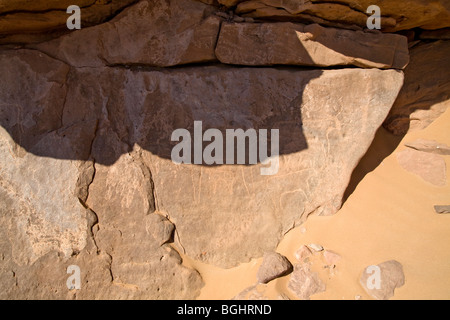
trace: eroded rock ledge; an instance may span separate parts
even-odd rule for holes
[[[234,15],[265,20],[288,21],[307,23],[317,23],[327,26],[360,30],[366,28],[366,22],[368,15],[365,10],[371,5],[378,5],[382,12],[382,23],[383,31],[388,32],[418,28],[432,30],[450,27],[450,4],[443,0],[424,1],[420,0],[397,1],[365,0],[352,1],[348,0],[311,1],[297,0],[290,1],[270,0],[199,0],[208,4],[217,11],[220,4],[232,10]],[[139,0],[95,0],[55,1],[35,1],[21,0],[12,2],[7,0],[3,0],[0,4],[0,43],[24,43],[46,40],[50,37],[63,33],[67,16],[65,10],[70,5],[77,5],[83,9],[83,26],[87,27],[101,23],[113,17],[123,9],[137,2]],[[151,1],[153,7],[157,3],[162,6],[169,4],[169,0]]]
[[[352,28],[365,28],[367,17],[366,10],[371,5],[376,5],[381,8],[382,16],[382,27],[384,32],[391,32],[419,27],[425,29],[438,29],[448,27],[450,23],[450,5],[447,1],[441,0],[424,1],[420,0],[391,1],[375,0],[331,0],[327,1],[317,0],[293,0],[289,1],[275,0],[217,0],[221,4],[230,7],[236,6],[236,13],[248,17],[277,20],[305,20],[314,23],[320,23],[325,25]]]
[[[69,1],[65,0],[39,1],[20,0],[16,1],[2,0],[0,3],[0,44],[11,43],[25,43],[45,41],[63,34],[67,33],[66,22],[69,15],[65,12],[70,5],[78,5],[82,10],[82,24],[84,28],[102,23],[113,17],[127,7],[132,5],[139,0],[81,0]]]

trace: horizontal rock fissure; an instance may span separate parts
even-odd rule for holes
[[[217,62],[194,63],[182,64],[172,66],[162,67],[145,64],[109,64],[107,63],[102,66],[78,66],[70,65],[68,62],[53,56],[46,52],[41,51],[38,49],[26,47],[21,48],[4,50],[5,51],[29,50],[36,51],[47,56],[52,59],[56,60],[76,69],[95,69],[110,68],[125,69],[133,71],[142,72],[157,71],[164,72],[168,72],[171,70],[176,70],[189,69],[199,67],[209,67],[214,66],[226,68],[234,68],[239,69],[243,68],[258,69],[267,69],[267,68],[279,70],[294,70],[298,71],[325,70],[363,69],[377,69],[382,70],[382,68],[363,68],[351,65],[318,66],[286,65],[288,64],[262,65],[250,65],[228,64],[217,61]],[[387,70],[391,69],[394,70],[395,68],[384,69]]]

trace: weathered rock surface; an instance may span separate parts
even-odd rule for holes
[[[384,128],[397,135],[403,135],[409,130],[417,130],[425,128],[441,115],[450,105],[450,66],[450,62],[448,58],[450,54],[450,41],[439,41],[421,45],[412,48],[410,52],[410,62],[405,71],[405,83],[397,99],[384,124]]]
[[[132,156],[121,158],[110,170],[98,165],[96,171],[96,178],[89,188],[88,204],[94,203],[93,208],[97,214],[95,218],[82,216],[77,220],[73,216],[84,209],[71,192],[79,173],[69,170],[73,162],[52,159],[53,163],[47,163],[45,169],[40,168],[40,175],[49,177],[49,166],[58,179],[50,183],[39,185],[41,198],[39,202],[24,203],[21,207],[14,204],[18,198],[26,199],[26,195],[9,194],[15,180],[2,178],[0,192],[2,203],[8,205],[2,208],[2,235],[1,239],[2,257],[0,268],[2,275],[14,274],[10,279],[2,279],[2,298],[15,299],[33,298],[38,299],[191,299],[196,297],[203,284],[197,272],[181,265],[181,257],[169,246],[160,246],[168,241],[166,233],[160,234],[161,228],[166,228],[164,219],[155,219],[156,213],[149,214],[148,196],[145,175],[137,165],[130,163]],[[79,266],[81,270],[81,289],[68,291],[66,281],[69,276],[65,271],[69,265]],[[62,202],[77,202],[81,209],[63,207],[58,211],[48,211],[53,207],[41,199],[46,198],[53,201],[55,206]],[[24,170],[9,162],[10,168],[22,171],[29,180],[23,180],[25,188],[34,183],[32,176],[39,171]],[[66,171],[54,170],[66,163]],[[64,184],[54,184],[60,179],[65,179]],[[42,206],[46,206],[46,212],[38,211]],[[71,250],[64,255],[66,246]],[[27,157],[40,158],[27,153]],[[96,221],[93,227],[89,222]],[[31,216],[24,217],[28,212]],[[62,250],[63,254],[55,253]]]
[[[238,7],[234,10],[239,16],[235,17],[241,21],[246,18],[252,18],[309,23],[319,23],[323,25],[360,30],[366,27],[366,22],[369,15],[365,12],[370,5],[378,5],[381,9],[382,16],[381,23],[384,31],[389,32],[417,28],[432,30],[450,27],[450,6],[448,1],[442,0],[427,1],[421,0],[406,1],[358,0],[333,0],[326,2],[316,0],[308,1],[299,1],[261,0],[256,1],[220,0],[219,4]],[[24,0],[16,1],[5,1],[0,4],[0,43],[23,43],[38,42],[67,33],[66,22],[68,15],[66,11],[67,7],[74,4],[80,6],[82,13],[82,27],[88,27],[110,20],[124,9],[137,3],[139,7],[145,0],[111,0],[49,1],[28,1]],[[201,0],[196,2],[207,5],[214,11],[220,10],[214,0]],[[170,6],[169,0],[158,1],[148,0],[152,7]],[[192,13],[188,11],[180,17],[180,21],[188,19]],[[207,32],[206,27],[200,33]],[[194,1],[186,0],[185,4]],[[138,34],[143,29],[137,29]],[[156,16],[149,16],[150,20]],[[128,34],[132,37],[137,34]]]
[[[32,46],[73,66],[80,67],[96,67],[105,65],[142,65],[164,67],[184,64],[217,61],[214,52],[220,25],[220,18],[212,14],[213,7],[204,4],[193,0],[148,0],[140,2],[124,11],[111,21],[91,28],[82,29],[52,41],[34,46]]]
[[[376,288],[376,279],[370,278],[375,276],[375,270],[369,269],[371,266],[368,267],[364,270],[360,279],[360,283],[368,294],[374,298],[378,300],[387,300],[391,298],[394,294],[395,289],[403,286],[405,282],[405,277],[403,271],[403,266],[399,262],[394,260],[390,260],[377,265],[380,271],[379,288]],[[374,283],[370,283],[368,286],[368,282],[372,282],[374,279]]]
[[[42,64],[30,66],[30,62],[35,60],[36,53],[24,52],[21,54],[8,56],[9,66],[1,56],[0,71],[2,75],[0,82],[0,94],[1,98],[0,111],[1,122],[0,135],[0,185],[4,224],[7,228],[7,234],[12,242],[12,259],[19,265],[30,264],[53,249],[63,252],[66,257],[70,257],[72,252],[84,248],[86,239],[86,211],[77,199],[75,192],[80,164],[77,160],[63,162],[56,158],[45,158],[34,155],[40,151],[59,145],[57,153],[63,154],[71,148],[55,131],[60,125],[60,118],[67,89],[65,81],[69,69],[66,65],[44,56],[40,59]],[[28,131],[29,135],[16,143],[7,132],[18,132]],[[36,113],[43,119],[36,126]],[[18,72],[22,73],[20,77],[16,76]]]
[[[120,11],[138,1],[136,0],[89,0],[69,1],[65,0],[61,1],[30,1],[26,0],[12,1],[5,0],[0,2],[0,43],[25,43],[43,41],[68,32],[66,25],[66,21],[70,15],[65,12],[70,5],[78,5],[81,9],[81,23],[82,27],[87,27],[101,23],[113,17]]]
[[[94,238],[100,251],[111,256],[111,271],[112,285],[121,289],[117,294],[121,298],[133,297],[139,299],[150,297],[154,299],[190,299],[198,295],[203,283],[197,272],[181,265],[181,259],[178,253],[169,246],[163,245],[169,241],[173,229],[168,225],[168,221],[153,213],[154,207],[150,173],[140,160],[140,151],[135,151],[120,157],[113,166],[106,166],[96,163],[96,173],[93,181],[89,188],[88,206],[94,210],[98,217],[98,225],[94,232]],[[99,148],[94,140],[93,155],[95,159],[98,152],[103,153],[105,149]],[[97,139],[102,140],[102,132]],[[115,145],[121,145],[118,140]]]
[[[323,27],[317,24],[307,25],[288,23],[223,23],[216,49],[217,58],[223,63],[255,66],[262,65],[286,65],[321,66],[339,66],[352,65],[360,67],[387,68],[403,69],[408,64],[409,56],[407,38],[402,36],[391,34],[371,33]]]
[[[364,88],[352,88],[357,94],[380,88],[380,94],[375,94],[376,99],[387,99],[383,93],[393,89],[387,82],[394,84],[402,80],[399,72],[387,71],[390,75],[378,70],[348,70],[316,72],[293,71],[270,69],[243,69],[210,67],[199,70],[191,69],[166,75],[155,73],[152,77],[158,77],[161,89],[167,87],[167,81],[179,91],[171,91],[171,100],[166,105],[158,90],[153,89],[152,100],[142,97],[140,102],[133,103],[135,110],[120,119],[133,118],[132,114],[140,114],[142,126],[135,130],[136,140],[144,149],[152,151],[148,155],[148,161],[153,177],[158,208],[162,212],[167,213],[175,224],[187,254],[198,259],[225,267],[233,266],[239,261],[248,261],[249,257],[262,255],[264,251],[273,250],[282,234],[301,221],[309,213],[315,211],[324,214],[332,214],[338,210],[350,174],[363,152],[355,150],[369,144],[358,139],[370,131],[369,142],[377,127],[372,120],[359,120],[361,114],[376,118],[380,121],[383,117],[380,105],[389,104],[387,100],[359,112],[354,111],[365,105],[375,103],[374,98],[351,96],[348,100],[340,94],[346,86],[358,84]],[[227,128],[279,128],[281,157],[278,175],[261,177],[260,170],[264,165],[246,166],[179,166],[168,160],[172,145],[165,145],[163,141],[169,141],[172,131],[177,128],[188,128],[192,132],[193,120],[202,120],[204,129],[217,128],[223,132]],[[369,84],[356,79],[378,78],[377,73],[381,82]],[[151,110],[158,110],[166,117],[156,120]],[[364,128],[352,131],[356,123],[363,124]],[[327,171],[318,171],[317,167],[326,167]],[[197,101],[189,106],[186,100]],[[349,155],[355,155],[354,160],[349,160]],[[318,111],[318,105],[327,107]],[[336,100],[341,107],[336,109]],[[358,142],[349,142],[357,137]],[[137,84],[136,79],[128,82]],[[123,124],[118,127],[130,127]],[[396,95],[392,92],[391,100]],[[323,190],[318,193],[312,190]]]
[[[101,144],[105,136],[112,133],[99,126],[95,115],[99,116],[107,110],[96,104],[95,95],[101,93],[88,83],[80,88],[79,77],[64,64],[33,51],[1,52],[0,72],[4,75],[0,80],[1,105],[0,157],[1,247],[2,257],[0,262],[2,298],[44,298],[48,299],[93,298],[118,299],[124,298],[159,299],[194,298],[198,294],[203,282],[196,271],[183,267],[178,253],[164,243],[170,241],[171,227],[164,218],[156,217],[150,173],[139,160],[140,153],[126,153],[127,148],[114,136],[109,136],[111,144]],[[69,291],[66,286],[67,267],[73,264],[80,266],[82,277],[82,290]],[[125,153],[112,167],[95,164],[95,160],[110,156],[114,150]],[[19,139],[11,139],[11,135]]]
[[[411,149],[407,149],[402,151],[397,154],[397,159],[400,165],[406,170],[420,177],[424,180],[434,185],[439,186],[445,186],[447,181],[446,170],[446,165],[445,161],[442,156],[426,152],[419,151]]]
[[[421,139],[419,139],[414,141],[405,143],[405,146],[420,151],[437,154],[442,155],[450,155],[450,146],[433,141]]]
[[[138,146],[143,150],[138,160],[128,159],[122,170],[128,172],[145,172],[139,210],[152,212],[152,207],[175,223],[180,242],[190,257],[225,267],[230,267],[274,249],[282,235],[294,225],[304,220],[309,213],[333,214],[340,208],[342,196],[355,166],[370,144],[377,129],[385,117],[402,83],[402,73],[394,70],[360,69],[332,70],[282,70],[270,68],[193,67],[160,71],[117,68],[72,68],[68,74],[66,66],[61,82],[51,75],[64,66],[36,52],[25,51],[5,51],[0,59],[3,78],[1,90],[8,99],[3,100],[1,125],[6,128],[17,144],[41,157],[87,161],[92,157],[98,167],[102,164],[105,178],[114,167],[108,168]],[[213,166],[201,165],[177,165],[171,161],[171,151],[176,143],[171,141],[172,131],[184,127],[192,133],[194,120],[203,120],[203,129],[216,128],[223,132],[227,129],[279,129],[280,143],[279,172],[272,176],[261,176],[261,170],[266,164]],[[102,222],[99,204],[112,203],[118,191],[128,189],[122,175],[104,182],[110,191],[99,191],[97,200],[93,202],[91,186],[87,202]],[[37,140],[46,141],[54,134],[67,146],[67,150],[48,142],[45,148],[37,148]],[[49,118],[36,106],[42,107],[38,99],[52,101],[53,118]],[[19,68],[31,74],[26,83],[9,80]],[[45,85],[54,89],[57,101],[39,88]],[[137,190],[120,196],[124,202],[137,196]],[[34,78],[42,75],[49,74],[50,80],[34,82]],[[40,93],[35,97],[20,95],[21,90]],[[112,207],[104,210],[106,215],[117,211]],[[93,185],[101,177],[97,168]]]
[[[338,23],[344,26],[353,26],[365,28],[367,19],[370,15],[366,13],[368,7],[372,5],[378,5],[381,10],[383,31],[391,32],[419,27],[426,29],[438,29],[450,26],[450,4],[445,0],[423,1],[425,0],[399,1],[367,0],[332,0],[325,2],[319,0],[303,1],[257,0],[246,1],[238,0],[219,0],[219,3],[231,6],[238,4],[237,13],[255,18],[259,18],[285,20],[294,20],[295,19],[334,25]]]
[[[294,270],[292,274],[288,284],[288,288],[294,292],[299,299],[304,300],[309,300],[312,295],[322,292],[326,290],[326,286],[320,278],[316,272],[311,271],[310,265],[306,263],[302,263],[294,266]]]
[[[293,267],[289,260],[284,256],[278,253],[274,252],[270,252],[265,254],[261,265],[258,271],[257,278],[259,283],[267,283],[275,279],[286,275],[293,271]]]

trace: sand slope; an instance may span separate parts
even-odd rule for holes
[[[447,184],[443,187],[437,187],[406,171],[397,163],[396,154],[405,148],[404,143],[420,139],[434,140],[450,146],[450,108],[437,120],[424,130],[407,134],[394,152],[382,161],[375,170],[365,176],[350,196],[338,214],[328,217],[311,216],[305,224],[290,231],[280,244],[277,251],[285,255],[294,263],[294,253],[303,244],[316,243],[339,254],[342,258],[334,270],[325,267],[322,256],[318,253],[313,260],[313,270],[317,271],[327,286],[327,291],[312,296],[311,299],[354,299],[358,296],[362,299],[371,299],[358,282],[365,267],[393,259],[397,260],[403,265],[406,281],[404,286],[396,290],[393,299],[450,299],[450,214],[435,214],[433,205],[450,205],[450,179],[448,169],[450,165],[450,156],[444,156],[447,168]],[[201,293],[199,299],[230,299],[246,288],[256,283],[256,274],[262,259],[258,259],[235,268],[226,270],[203,264],[184,257],[184,263],[195,267],[201,274],[206,284]],[[267,298],[276,299],[282,294],[294,300],[295,296],[287,287],[289,275],[265,285],[260,285],[259,289]],[[375,162],[377,152],[383,154],[391,142],[386,134],[380,134],[371,151]],[[364,160],[363,166],[373,166],[369,158]]]

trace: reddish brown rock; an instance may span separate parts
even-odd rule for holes
[[[368,7],[372,5],[376,5],[380,7],[382,18],[382,25],[383,31],[391,32],[401,30],[412,29],[418,27],[425,29],[438,29],[450,26],[450,4],[444,0],[433,0],[432,2],[419,0],[405,1],[359,0],[333,0],[325,2],[319,0],[303,1],[289,1],[271,0],[243,1],[219,0],[226,5],[234,5],[239,2],[236,12],[256,18],[277,19],[285,21],[298,19],[319,22],[323,24],[328,24],[339,23],[347,27],[356,26],[362,28],[366,28],[367,17],[371,15],[366,13]]]
[[[425,128],[446,111],[450,104],[450,68],[450,62],[447,58],[450,54],[450,41],[439,41],[431,43],[419,45],[411,49],[410,54],[410,63],[405,70],[405,83],[397,99],[384,124],[384,128],[397,135],[404,135],[409,130],[413,131]]]
[[[315,66],[334,66],[351,65],[368,68],[389,68],[404,69],[408,63],[409,57],[407,39],[401,35],[374,33],[365,33],[360,31],[342,30],[331,28],[324,28],[317,24],[307,25],[288,23],[264,23],[260,24],[246,23],[223,23],[216,49],[216,54],[221,63],[253,66],[264,65],[292,65]]]
[[[81,27],[87,27],[101,23],[113,17],[120,11],[136,2],[136,0],[119,0],[101,1],[89,0],[69,1],[65,0],[61,1],[30,1],[26,0],[12,1],[0,1],[0,43],[23,43],[38,42],[47,40],[69,32],[66,25],[67,20],[70,15],[66,13],[68,6],[76,4],[81,8]]]
[[[422,31],[419,35],[420,40],[450,40],[450,28],[443,28],[445,29],[431,30],[426,30]]]
[[[258,271],[257,278],[259,283],[267,283],[275,279],[286,275],[292,272],[293,267],[287,258],[280,254],[275,252],[271,252],[265,254],[261,265]]]
[[[120,14],[111,21],[97,26],[76,31],[53,41],[41,44],[34,47],[73,66],[80,67],[96,67],[105,65],[142,65],[164,67],[184,64],[216,61],[214,50],[220,26],[220,18],[212,14],[214,7],[192,0],[147,0],[137,3]]]

